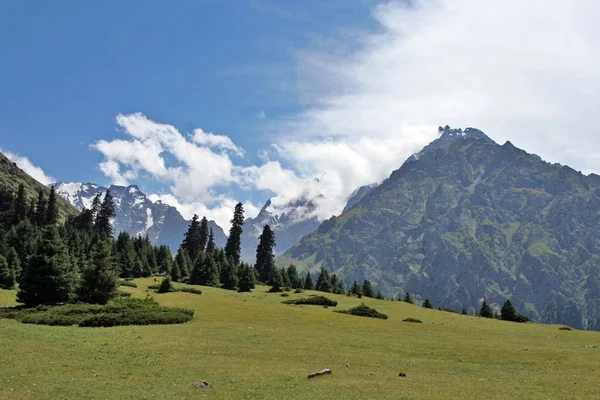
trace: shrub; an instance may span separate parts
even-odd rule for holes
[[[561,327],[560,326],[559,330],[564,331],[571,331],[572,329],[572,328],[565,326]]]
[[[414,318],[407,318],[403,320],[403,322],[416,323],[422,323],[422,321]]]
[[[0,317],[16,319],[24,323],[60,326],[103,327],[130,325],[171,324],[187,322],[192,319],[194,311],[185,309],[164,307],[159,305],[156,301],[150,298],[145,300],[129,298],[117,298],[106,305],[76,304],[70,304],[52,307],[40,306],[33,308],[16,307],[0,309]]]
[[[157,293],[166,293],[171,292],[173,291],[173,287],[171,282],[171,278],[168,274],[162,281],[157,291]]]
[[[154,290],[158,290],[160,288],[160,284],[153,284],[148,286],[148,289]]]
[[[334,307],[338,305],[337,301],[328,298],[323,296],[310,296],[312,297],[296,299],[288,300],[283,302],[284,304],[303,305],[333,306]]]
[[[127,277],[122,279],[125,281],[132,281],[135,279],[131,277]]]
[[[202,291],[200,289],[184,287],[176,290],[178,291],[195,294],[200,295],[202,294]]]
[[[293,292],[297,294],[301,293],[304,293],[304,290],[300,288],[298,288]]]
[[[289,294],[287,293],[283,293],[282,292],[281,297],[289,297]]]
[[[121,291],[117,291],[117,297],[131,297],[132,295],[132,293]]]
[[[136,283],[131,281],[125,280],[123,281],[119,281],[119,285],[129,287],[136,288],[138,287]]]
[[[366,317],[382,319],[388,319],[387,315],[379,312],[373,308],[371,308],[363,304],[362,305],[352,308],[348,310],[336,310],[335,312],[352,315]]]

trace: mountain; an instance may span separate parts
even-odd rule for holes
[[[18,165],[14,163],[1,153],[0,154],[0,185],[4,185],[10,189],[15,193],[17,192],[19,184],[23,183],[25,189],[25,193],[28,199],[33,199],[37,200],[39,190],[43,191],[47,200],[50,193],[50,189],[20,169]],[[59,213],[59,218],[63,220],[68,217],[76,215],[80,212],[68,202],[57,196],[57,201]]]
[[[351,194],[347,202],[347,203],[342,212],[346,212],[348,211],[374,189],[379,184],[371,184],[369,185],[361,186],[353,192]]]
[[[124,231],[134,236],[141,235],[148,235],[152,243],[160,245],[164,244],[169,246],[172,251],[176,251],[181,243],[190,221],[185,220],[176,208],[160,201],[152,202],[136,185],[124,186],[111,185],[109,188],[113,196],[116,209],[116,216],[113,222],[113,229],[115,234]],[[89,209],[96,194],[100,192],[106,192],[107,188],[91,183],[55,183],[55,191],[80,210],[84,207]],[[209,227],[213,228],[216,243],[218,247],[224,247],[227,238],[222,229],[213,221],[209,221]]]
[[[383,293],[396,295],[406,290],[423,299],[428,296],[434,304],[459,310],[464,306],[475,312],[484,298],[497,309],[508,297],[525,314],[538,321],[567,324],[575,327],[600,330],[600,176],[593,174],[586,176],[566,166],[547,163],[539,157],[517,148],[509,141],[500,146],[479,130],[469,128],[464,130],[440,127],[441,137],[410,158],[386,180],[344,213],[322,223],[316,232],[304,238],[279,258],[280,262],[294,262],[301,268],[317,269],[321,266],[344,277],[347,284],[355,280],[371,279]]]
[[[247,218],[244,223],[242,238],[241,242],[242,246],[242,259],[253,264],[255,261],[256,249],[259,242],[259,237],[265,225],[269,225],[275,233],[276,242],[275,253],[279,254],[288,249],[302,238],[316,230],[321,223],[314,214],[317,206],[316,203],[320,196],[311,199],[306,194],[299,198],[284,205],[275,207],[269,199],[255,218]]]

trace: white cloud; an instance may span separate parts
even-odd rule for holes
[[[238,155],[242,156],[244,154],[243,150],[236,146],[230,138],[226,136],[222,135],[217,135],[210,133],[205,132],[201,129],[195,129],[194,132],[193,141],[198,144],[207,146],[231,151]]]
[[[257,114],[257,118],[260,120],[265,120],[267,117],[265,112],[263,111],[265,110],[262,110]]]
[[[33,165],[28,158],[17,155],[11,152],[5,151],[0,148],[0,152],[1,152],[9,159],[13,162],[26,173],[31,176],[39,182],[45,185],[56,182],[54,178],[48,175],[40,167]]]

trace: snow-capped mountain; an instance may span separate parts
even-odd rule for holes
[[[318,196],[313,199],[302,197],[284,205],[275,207],[270,199],[255,218],[247,218],[244,223],[242,238],[241,242],[242,248],[242,258],[247,261],[253,263],[255,260],[257,246],[259,242],[259,237],[265,225],[269,225],[275,234],[276,246],[274,250],[276,254],[282,253],[295,244],[305,236],[316,231],[320,223],[315,214],[316,208],[316,200],[323,196]]]
[[[113,196],[116,209],[116,216],[113,222],[113,231],[117,234],[123,231],[135,236],[140,235],[148,235],[152,243],[159,245],[166,244],[175,252],[178,248],[189,225],[189,221],[185,220],[175,207],[169,205],[159,201],[153,203],[136,185],[124,186],[111,185],[109,188]],[[93,183],[65,183],[59,182],[54,185],[56,192],[80,210],[85,207],[89,209],[95,196],[100,192],[106,192],[107,188]],[[227,239],[222,229],[213,221],[209,221],[209,225],[213,230],[216,245],[223,248]]]

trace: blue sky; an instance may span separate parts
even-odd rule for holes
[[[354,0],[286,1],[267,0],[125,1],[26,1],[0,2],[0,149],[31,171],[34,165],[56,180],[131,183],[137,184],[147,193],[176,205],[186,217],[197,211],[227,225],[233,203],[240,199],[253,214],[273,195],[275,208],[297,198],[325,195],[317,215],[323,219],[339,212],[350,193],[359,186],[383,180],[411,154],[436,137],[436,126],[477,127],[501,144],[507,140],[550,161],[568,164],[586,173],[599,172],[600,158],[595,127],[600,126],[600,58],[597,42],[600,32],[594,17],[600,13],[598,2],[546,0],[492,2],[439,0],[401,1]]]

